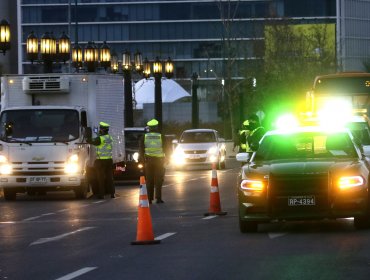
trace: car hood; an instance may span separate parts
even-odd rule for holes
[[[217,146],[217,143],[215,142],[212,142],[208,143],[179,143],[178,146],[182,148],[184,150],[207,150],[212,147]]]
[[[363,163],[359,161],[332,161],[328,160],[326,161],[311,161],[297,162],[299,161],[292,162],[274,161],[259,163],[251,163],[243,167],[244,174],[258,174],[263,175],[274,174],[278,175],[301,174],[323,174],[334,171],[339,170],[342,172],[350,171],[353,170],[366,169]]]

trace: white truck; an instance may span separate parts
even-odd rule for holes
[[[94,147],[87,144],[86,137],[92,130],[97,131],[100,120],[110,124],[110,135],[114,138],[113,157],[113,163],[124,161],[124,115],[123,80],[119,75],[103,74],[77,73],[73,74],[17,75],[7,75],[2,77],[1,90],[0,139],[0,185],[3,189],[5,200],[15,200],[17,193],[25,192],[30,195],[47,193],[47,191],[70,190],[74,191],[76,198],[85,198],[88,192],[94,189],[94,175],[93,164],[96,156]]]

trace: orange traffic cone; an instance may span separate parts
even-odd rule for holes
[[[138,213],[137,234],[136,241],[131,242],[132,245],[143,245],[156,244],[160,243],[160,240],[155,240],[153,231],[150,211],[146,185],[145,178],[144,176],[140,176],[140,193],[139,200]]]
[[[211,182],[210,199],[210,203],[209,212],[204,214],[205,216],[214,215],[225,215],[228,213],[221,211],[220,195],[219,194],[218,183],[216,165],[214,162],[212,165],[212,177]]]

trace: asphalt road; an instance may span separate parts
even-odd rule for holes
[[[16,202],[9,202],[0,197],[0,279],[141,279],[321,279],[370,279],[370,230],[355,231],[352,219],[306,222],[273,223],[261,225],[257,234],[240,234],[238,227],[236,189],[236,176],[239,169],[238,163],[233,162],[228,169],[217,172],[222,211],[228,212],[223,216],[203,216],[209,211],[211,170],[167,171],[163,192],[164,204],[152,204],[150,208],[152,227],[155,237],[161,243],[154,245],[130,245],[136,239],[138,210],[139,186],[137,182],[118,182],[116,189],[118,197],[114,199],[95,200],[91,198],[86,200],[75,200],[72,192],[49,193],[45,196],[34,196],[18,195]]]

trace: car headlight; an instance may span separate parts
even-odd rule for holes
[[[65,165],[65,166],[64,170],[66,174],[75,174],[79,172],[79,169],[80,171],[78,160],[79,162],[79,158],[77,154],[72,154],[68,159]]]
[[[185,154],[183,149],[179,147],[177,147],[174,151],[171,157],[171,160],[173,164],[180,165],[185,163]]]
[[[3,175],[8,175],[12,173],[12,167],[8,162],[8,160],[6,156],[2,155],[0,155],[0,174]]]
[[[212,155],[217,154],[217,148],[218,147],[214,146],[210,148],[209,147],[208,152],[210,154],[214,154]]]
[[[241,189],[245,190],[261,192],[264,190],[264,182],[260,180],[256,180],[247,179],[243,180],[242,180],[240,185]]]
[[[361,186],[364,184],[364,180],[362,176],[343,176],[345,177],[340,177],[338,181],[338,187],[342,190],[343,190],[355,187]]]

